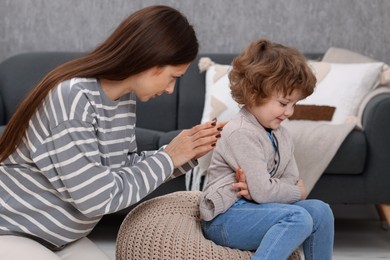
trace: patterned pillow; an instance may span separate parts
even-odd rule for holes
[[[201,122],[203,123],[216,117],[220,121],[229,121],[233,115],[239,111],[239,105],[235,102],[231,96],[230,89],[230,85],[228,77],[228,73],[231,66],[229,65],[224,65],[216,64],[208,58],[201,58],[199,62],[199,67],[201,71],[206,70],[206,79],[205,102],[202,118]]]

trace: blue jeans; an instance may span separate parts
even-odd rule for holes
[[[334,217],[329,205],[319,200],[304,200],[291,204],[270,203],[258,204],[241,199],[224,213],[219,215],[211,221],[202,221],[202,227],[205,237],[220,245],[243,250],[255,251],[251,259],[277,259],[275,260],[287,259],[292,252],[302,244],[306,260],[325,260],[332,259],[334,234]]]

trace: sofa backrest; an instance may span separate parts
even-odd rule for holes
[[[205,53],[199,55],[195,61],[190,65],[185,75],[178,80],[173,94],[169,95],[165,94],[155,99],[150,100],[147,102],[137,102],[137,127],[166,132],[178,129],[182,129],[189,128],[200,123],[204,106],[205,88],[205,72],[200,72],[198,66],[199,59],[202,57],[208,57],[215,62],[221,64],[230,64],[236,54],[225,54]],[[0,63],[0,127],[8,122],[23,98],[42,78],[46,74],[57,66],[65,62],[75,58],[79,57],[84,53],[78,52],[34,52],[16,55]],[[319,54],[308,54],[307,57],[311,59],[317,59],[322,56]]]
[[[19,54],[11,57],[0,63],[0,128],[8,122],[22,100],[33,87],[50,71],[59,65],[75,58],[79,57],[84,54],[80,52],[34,52],[30,53]],[[167,131],[175,130],[177,126],[177,87],[175,91],[172,95],[164,95],[158,98],[149,101],[145,103],[137,101],[137,126],[166,132]]]
[[[138,113],[136,113],[137,119],[136,123],[138,127],[155,130],[159,131],[166,132],[172,131],[177,129],[177,122],[178,100],[178,89],[176,85],[174,92],[170,95],[164,94],[156,98],[148,100],[147,102],[142,102],[138,100],[136,108]]]
[[[80,53],[62,52],[37,52],[35,53],[29,53],[19,54],[9,58],[0,64],[0,106],[1,104],[0,113],[0,124],[5,125],[9,120],[22,100],[27,94],[46,74],[57,66],[69,60],[81,55]]]

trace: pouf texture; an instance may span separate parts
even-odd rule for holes
[[[199,197],[202,192],[194,191],[179,191],[148,200],[142,203],[132,210],[125,218],[119,229],[116,244],[116,260],[147,260],[151,259],[160,260],[184,259],[203,260],[229,260],[250,259],[252,254],[251,252],[220,246],[205,238],[202,232],[199,216]],[[289,258],[289,260],[297,260],[301,259],[297,250]]]

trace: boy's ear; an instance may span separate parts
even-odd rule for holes
[[[245,106],[250,107],[256,106],[258,103],[258,96],[257,94],[252,92],[252,93],[248,94],[250,93],[247,94],[246,99],[247,101],[245,102]]]
[[[258,101],[253,95],[248,101],[246,104],[246,106],[250,108],[251,107],[257,106],[258,105]]]
[[[250,99],[250,106],[258,106],[264,104],[267,100],[271,99],[269,97],[265,97],[257,96],[253,95]]]

